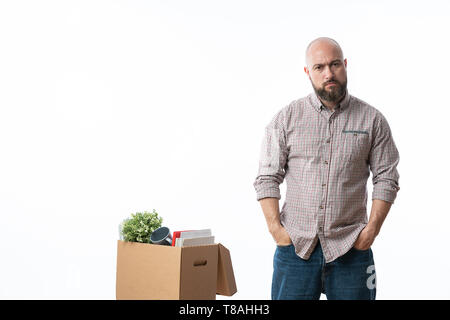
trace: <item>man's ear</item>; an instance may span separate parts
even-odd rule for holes
[[[307,67],[305,65],[304,70],[304,71],[307,75],[309,78],[309,71]]]
[[[309,80],[311,81],[311,79],[308,67],[306,67],[305,65],[304,70]]]

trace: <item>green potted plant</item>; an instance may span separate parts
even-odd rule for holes
[[[119,229],[120,235],[122,240],[129,242],[151,243],[150,239],[151,233],[162,225],[162,217],[159,217],[157,212],[153,208],[153,212],[146,212],[148,211],[134,213],[131,214],[131,218],[126,219],[120,224]]]

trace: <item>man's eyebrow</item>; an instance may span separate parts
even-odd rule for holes
[[[336,59],[334,60],[329,64],[333,64],[335,62],[341,62],[341,60],[340,59]],[[323,66],[323,64],[314,64],[313,67],[318,66]]]

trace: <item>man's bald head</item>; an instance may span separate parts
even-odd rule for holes
[[[306,65],[309,69],[311,67],[310,62],[311,64],[311,57],[316,51],[321,50],[325,47],[334,47],[341,59],[342,61],[343,59],[343,53],[341,48],[339,44],[334,39],[327,37],[319,37],[310,42],[306,49],[305,54],[305,59]]]
[[[321,37],[312,41],[308,46],[305,53],[306,63],[304,70],[310,80],[315,92],[321,101],[329,108],[334,108],[345,96],[347,85],[347,75],[346,71],[347,65],[347,59],[343,59],[343,53],[338,43],[333,39],[326,37]]]

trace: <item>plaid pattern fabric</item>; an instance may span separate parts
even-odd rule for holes
[[[279,186],[285,179],[287,185],[285,201],[280,212],[281,223],[286,229],[295,247],[297,255],[308,260],[319,238],[322,246],[324,256],[327,263],[346,253],[354,244],[360,232],[367,223],[367,181],[371,170],[373,186],[372,199],[380,199],[393,203],[399,189],[399,175],[396,168],[399,162],[399,154],[394,142],[388,123],[380,111],[361,100],[347,93],[344,100],[332,111],[323,106],[314,92],[305,97],[292,102],[277,113],[266,127],[262,145],[258,173],[253,185],[257,194],[257,200],[268,197],[281,198]]]

